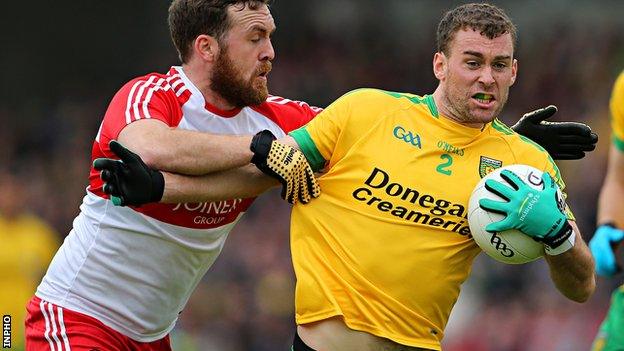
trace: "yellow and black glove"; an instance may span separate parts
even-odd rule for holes
[[[311,167],[302,152],[294,148],[275,141],[275,137],[269,130],[265,130],[258,133],[253,137],[250,148],[254,155],[252,158],[251,163],[255,164],[262,172],[278,180],[282,183],[282,188],[281,197],[292,204],[298,202],[307,203],[313,198],[320,196],[320,188],[315,178]]]

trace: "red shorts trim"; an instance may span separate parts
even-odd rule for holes
[[[136,351],[172,351],[168,335],[157,341],[144,343],[136,341],[106,326],[95,318],[67,309],[60,307],[34,296],[27,305],[26,330],[26,351],[125,351],[129,350]]]

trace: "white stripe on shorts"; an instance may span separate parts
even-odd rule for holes
[[[47,314],[45,306],[45,303],[42,299],[40,303],[40,308],[45,320],[46,329],[45,330],[44,336],[49,343],[51,351],[56,351],[56,350],[52,341],[49,336],[50,328],[50,321]]]

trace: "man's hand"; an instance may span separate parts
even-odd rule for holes
[[[111,196],[113,203],[118,206],[139,206],[148,203],[160,201],[163,195],[164,189],[164,178],[162,173],[148,167],[139,156],[124,147],[113,139],[109,144],[110,150],[121,159],[117,160],[106,158],[99,158],[94,161],[93,165],[95,169],[100,171],[100,177],[104,182],[103,191]]]
[[[594,258],[596,267],[596,273],[602,276],[609,277],[622,270],[621,269],[615,260],[614,249],[624,238],[624,232],[610,224],[604,224],[599,226],[589,243],[589,247]]]
[[[307,203],[313,198],[320,196],[320,189],[310,166],[302,152],[290,146],[275,141],[275,136],[267,130],[258,133],[253,137],[250,148],[254,155],[252,158],[251,163],[255,164],[262,172],[278,180],[282,183],[282,188],[281,197],[292,204],[298,202]]]
[[[542,173],[543,190],[536,189],[528,185],[514,173],[508,170],[503,170],[500,175],[507,184],[491,179],[487,180],[485,184],[486,189],[504,199],[506,201],[497,201],[485,198],[479,201],[480,208],[505,215],[503,220],[488,224],[485,229],[490,232],[498,232],[510,229],[517,229],[536,240],[544,243],[551,249],[555,249],[565,242],[574,232],[565,215],[559,207],[557,199],[557,187],[550,175],[546,172]]]
[[[511,127],[515,132],[527,137],[545,148],[554,159],[563,160],[571,160],[580,159],[585,156],[585,152],[589,152],[595,149],[598,139],[598,135],[592,132],[590,127],[586,124],[575,122],[549,122],[544,120],[554,115],[557,111],[556,106],[550,104],[550,106],[524,114],[516,124]]]

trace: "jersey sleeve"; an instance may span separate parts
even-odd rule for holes
[[[370,123],[374,123],[379,116],[378,112],[387,109],[388,102],[396,99],[376,89],[358,89],[345,94],[334,102],[305,126],[290,133],[297,143],[315,171],[323,168],[327,163],[331,163],[341,158],[355,140],[359,137],[360,129],[370,128]],[[340,147],[336,146],[340,143]]]
[[[295,139],[308,160],[315,171],[320,170],[331,157],[337,141],[350,115],[350,103],[348,97],[344,96],[334,102],[315,118],[303,127],[288,133]]]
[[[108,146],[109,141],[117,139],[120,132],[128,125],[141,119],[153,119],[161,121],[167,125],[173,127],[179,123],[182,113],[175,95],[164,78],[159,79],[155,76],[134,79],[123,86],[114,96],[108,107],[97,135],[96,140],[105,155],[109,155]]]
[[[612,140],[617,149],[624,153],[624,72],[622,72],[616,81],[611,95],[610,104],[611,123],[613,136]]]

